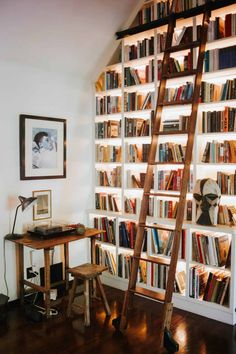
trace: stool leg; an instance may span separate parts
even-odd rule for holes
[[[110,308],[108,304],[104,289],[101,282],[99,275],[97,276],[96,277],[96,281],[100,291],[102,298],[105,309],[107,315],[110,316],[111,314]]]
[[[72,304],[74,300],[76,289],[77,283],[77,279],[74,277],[73,281],[72,286],[71,292],[69,296],[69,301],[67,311],[67,317],[70,317],[71,316],[72,308]]]
[[[85,326],[90,326],[90,310],[89,295],[89,279],[86,279],[84,282],[85,289],[84,292],[85,309],[84,316],[84,322]]]

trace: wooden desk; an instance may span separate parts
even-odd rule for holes
[[[19,295],[22,306],[24,302],[24,284],[36,290],[45,294],[45,302],[46,316],[49,317],[50,315],[50,290],[51,286],[50,279],[50,249],[60,245],[64,246],[64,264],[65,276],[66,290],[70,289],[69,288],[69,275],[67,271],[69,267],[69,243],[75,241],[87,238],[91,238],[91,254],[92,262],[95,261],[95,242],[96,236],[103,232],[100,230],[87,228],[84,235],[71,234],[67,234],[53,237],[46,239],[42,239],[37,236],[26,234],[22,238],[15,240],[10,240],[16,244],[16,249],[18,261],[18,267]],[[43,249],[44,253],[44,265],[45,269],[44,278],[44,287],[33,283],[25,279],[24,278],[24,247],[28,247],[35,250],[39,250]]]

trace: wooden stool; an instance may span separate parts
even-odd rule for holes
[[[90,326],[90,300],[89,302],[90,294],[90,290],[89,281],[95,279],[98,287],[100,291],[103,302],[107,316],[111,314],[110,310],[102,283],[101,284],[100,276],[103,271],[107,270],[107,267],[94,264],[87,263],[70,269],[67,271],[74,277],[68,305],[67,314],[68,317],[71,316],[72,311],[72,307],[76,306],[78,305],[73,304],[74,300],[76,296],[76,288],[78,280],[81,279],[84,281],[84,299],[85,297],[84,306],[84,322],[85,326]]]

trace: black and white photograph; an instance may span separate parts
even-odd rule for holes
[[[22,180],[29,179],[61,178],[66,178],[66,149],[65,145],[66,135],[66,120],[62,119],[43,117],[24,115],[20,115],[20,175]]]

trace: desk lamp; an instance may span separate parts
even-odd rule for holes
[[[4,239],[11,240],[17,239],[22,237],[22,235],[20,234],[15,234],[14,231],[15,226],[16,222],[17,215],[19,207],[22,207],[22,211],[23,211],[31,204],[37,200],[37,198],[36,197],[32,197],[26,198],[22,196],[18,196],[19,201],[20,199],[20,203],[17,207],[15,213],[14,221],[12,231],[11,233],[6,235]]]

